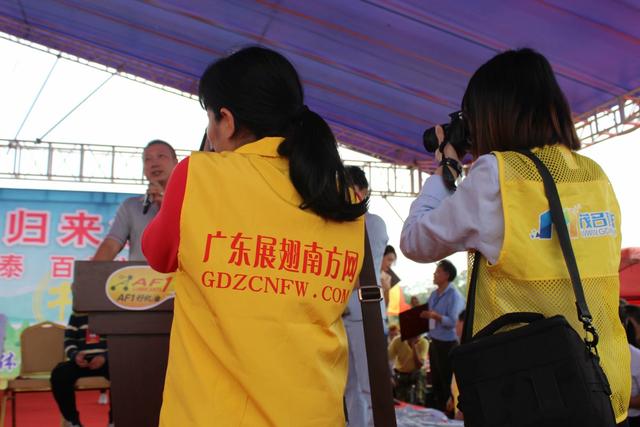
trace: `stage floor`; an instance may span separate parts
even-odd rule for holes
[[[22,393],[17,396],[17,404],[16,408],[17,414],[17,427],[59,427],[61,418],[51,392],[40,392],[38,393]],[[84,427],[107,427],[108,423],[108,405],[104,405],[98,404],[99,391],[84,391],[76,393],[77,404],[81,419]],[[7,402],[7,418],[3,427],[11,427],[10,402]],[[4,396],[1,391],[0,396]]]

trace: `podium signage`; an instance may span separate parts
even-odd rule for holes
[[[173,287],[173,275],[160,273],[153,270],[147,266],[126,266],[115,271],[107,278],[105,285],[105,291],[108,298],[114,305],[126,310],[146,310],[157,306],[170,299],[174,298],[175,295]]]

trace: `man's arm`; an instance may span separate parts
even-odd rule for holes
[[[118,254],[122,249],[124,245],[112,238],[106,237],[102,242],[98,248],[93,258],[94,261],[112,261]]]
[[[449,303],[446,308],[445,314],[441,315],[439,320],[442,326],[449,328],[454,328],[459,314],[462,310],[463,306],[462,296],[458,293],[456,289],[453,289]],[[451,282],[449,286],[453,287],[454,286]]]
[[[390,364],[393,365],[395,361],[397,354],[397,340],[395,339],[389,343],[388,350],[388,359]]]
[[[421,348],[421,342],[419,337],[409,339],[409,344],[411,347],[413,354],[413,358],[417,369],[421,368],[424,363],[424,359],[423,352]]]
[[[424,311],[420,313],[420,317],[426,319],[433,319],[440,323],[443,326],[447,328],[454,328],[459,314],[464,307],[464,301],[462,301],[462,297],[456,292],[452,296],[448,303],[444,313],[440,313],[434,310]],[[453,287],[453,284],[448,285]]]
[[[83,316],[79,316],[74,313],[72,313],[65,331],[64,342],[64,350],[66,355],[70,361],[74,361],[78,366],[84,368],[88,366],[88,363],[85,359],[85,352],[81,350],[83,336],[87,332],[81,328],[84,323],[82,320]]]
[[[131,228],[131,217],[128,206],[130,199],[126,199],[119,207],[110,229],[108,233],[96,251],[93,260],[98,261],[112,261],[120,252],[129,239]]]

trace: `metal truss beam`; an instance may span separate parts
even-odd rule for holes
[[[636,89],[576,118],[575,119],[576,130],[583,148],[587,147],[614,137],[626,134],[640,128],[640,87]]]
[[[44,180],[48,181],[102,184],[116,184],[145,185],[146,181],[143,174],[142,161],[143,147],[118,146],[44,141],[30,141],[10,139],[0,139],[0,179]],[[418,169],[379,161],[345,160],[346,164],[359,166],[364,170],[369,180],[372,195],[388,197],[415,197],[419,192],[426,175]],[[190,154],[188,150],[176,150],[178,157],[182,158]]]

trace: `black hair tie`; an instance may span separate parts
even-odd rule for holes
[[[462,173],[462,168],[459,162],[453,159],[449,158],[443,158],[439,164],[441,166],[448,166],[452,167],[460,176]]]
[[[439,165],[443,166],[442,177],[446,187],[452,191],[456,191],[456,181],[457,177],[453,176],[453,174],[449,168],[450,167],[457,172],[459,178],[462,173],[462,168],[459,162],[453,159],[449,158],[443,157]]]

